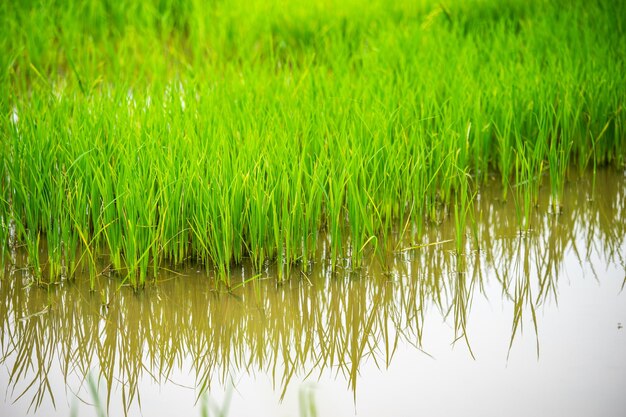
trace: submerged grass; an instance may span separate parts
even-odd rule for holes
[[[384,253],[392,228],[441,221],[442,216],[453,215],[457,225],[457,250],[462,252],[475,192],[492,172],[502,177],[504,199],[512,188],[520,210],[520,227],[527,227],[540,185],[549,182],[556,211],[569,170],[609,164],[623,168],[626,154],[624,103],[626,84],[625,2],[536,0],[532,1],[402,1],[393,3],[354,0],[340,4],[322,0],[310,4],[272,1],[235,2],[159,1],[42,1],[0,5],[0,135],[0,243],[4,259],[11,244],[26,244],[33,275],[40,284],[74,276],[78,268],[88,268],[93,281],[101,252],[132,286],[141,286],[163,266],[194,260],[215,266],[223,283],[230,286],[231,266],[248,256],[258,271],[269,261],[279,262],[279,280],[289,276],[290,267],[299,262],[306,271],[316,249],[318,232],[324,228],[332,238],[329,257],[334,265],[344,262],[358,268],[366,252]]]

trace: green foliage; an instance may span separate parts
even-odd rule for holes
[[[455,216],[459,252],[475,191],[492,171],[501,175],[504,199],[513,185],[524,226],[546,173],[556,209],[570,167],[624,166],[626,143],[624,104],[626,89],[624,2],[594,1],[516,1],[376,2],[353,0],[339,4],[318,0],[314,4],[291,2],[109,1],[39,0],[0,5],[0,134],[0,215],[2,252],[8,246],[10,220],[15,224],[16,240],[27,245],[33,274],[41,282],[53,282],[86,266],[94,280],[97,256],[105,252],[113,266],[132,286],[140,286],[165,263],[176,265],[194,259],[214,266],[225,285],[230,285],[230,267],[248,256],[258,271],[269,261],[278,261],[281,280],[297,262],[306,268],[317,246],[317,235],[321,228],[330,233],[329,257],[334,266],[347,262],[357,268],[368,252],[382,253],[393,227],[441,221],[443,215]]]

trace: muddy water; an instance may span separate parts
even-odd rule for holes
[[[418,241],[416,231],[407,230],[392,244],[396,251],[383,262],[375,257],[360,270],[351,270],[348,262],[333,271],[323,258],[328,240],[320,246],[318,260],[308,273],[296,271],[290,281],[278,285],[269,266],[261,281],[240,286],[231,293],[207,284],[206,271],[194,266],[163,275],[139,293],[121,285],[118,276],[100,275],[97,291],[89,291],[88,278],[49,288],[29,287],[26,270],[8,267],[0,284],[0,415],[92,416],[99,415],[190,416],[217,415],[242,416],[453,416],[614,416],[626,414],[626,291],[622,291],[626,280],[626,173],[602,170],[593,182],[589,176],[568,184],[561,211],[552,212],[547,194],[541,194],[528,229],[520,232],[514,194],[504,203],[488,188],[477,198],[477,227],[468,229],[465,253],[457,255],[453,241],[454,225],[446,220],[428,228]],[[245,279],[251,272],[245,265],[234,274]],[[18,249],[11,255],[18,265],[22,255]]]

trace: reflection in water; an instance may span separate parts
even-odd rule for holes
[[[169,384],[179,372],[191,373],[196,398],[206,391],[227,385],[240,373],[268,375],[282,397],[292,380],[316,379],[324,375],[345,379],[356,400],[362,364],[371,361],[382,370],[390,366],[400,346],[412,345],[415,351],[424,355],[438,354],[424,347],[423,338],[429,316],[450,322],[449,342],[466,347],[469,360],[474,354],[468,322],[473,302],[479,297],[495,295],[485,289],[496,287],[503,301],[512,307],[509,350],[524,324],[536,333],[537,354],[541,346],[538,330],[541,326],[539,311],[546,302],[558,301],[561,270],[566,259],[582,264],[593,257],[603,261],[591,266],[598,281],[608,264],[626,272],[626,182],[623,174],[601,171],[593,185],[590,179],[579,180],[569,189],[560,214],[548,213],[548,195],[541,195],[530,228],[521,234],[514,199],[502,203],[486,190],[476,198],[476,226],[468,227],[466,251],[460,256],[455,249],[453,220],[430,228],[415,242],[417,234],[409,231],[396,238],[395,250],[384,263],[376,258],[359,270],[331,269],[323,259],[330,242],[320,244],[318,260],[308,275],[298,271],[291,280],[278,284],[270,267],[263,274],[269,278],[245,283],[229,294],[209,285],[203,272],[194,268],[163,275],[158,283],[138,292],[120,285],[116,277],[101,276],[97,291],[90,291],[87,279],[47,288],[29,287],[25,269],[7,268],[0,284],[0,315],[2,380],[7,386],[7,402],[27,403],[33,412],[53,405],[61,410],[73,395],[89,402],[88,380],[94,376],[105,389],[105,404],[128,412],[140,407],[142,385],[147,380],[160,386]],[[250,266],[243,265],[239,273],[244,281]],[[19,251],[13,255],[15,264],[20,264]]]

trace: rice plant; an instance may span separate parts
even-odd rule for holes
[[[335,267],[359,268],[365,256],[389,250],[389,235],[408,226],[419,229],[450,216],[457,222],[457,250],[461,252],[474,196],[490,175],[499,176],[504,200],[513,187],[520,212],[520,228],[526,227],[541,185],[550,184],[553,210],[558,211],[569,174],[604,165],[624,167],[626,151],[624,100],[626,96],[625,2],[539,0],[405,1],[393,2],[354,0],[337,4],[324,0],[306,4],[295,1],[174,2],[160,1],[45,0],[0,4],[0,216],[2,253],[8,252],[9,226],[15,224],[15,243],[26,245],[34,278],[42,284],[73,277],[79,269],[88,268],[94,281],[99,257],[105,257],[122,281],[140,287],[164,266],[174,268],[188,262],[201,262],[216,270],[220,281],[230,287],[232,267],[248,257],[257,271],[276,261],[281,281],[295,264],[307,268],[317,249],[319,231],[330,233],[329,262]]]

